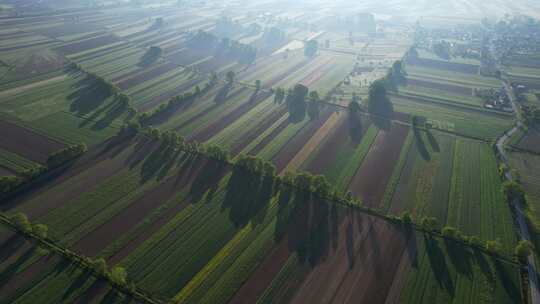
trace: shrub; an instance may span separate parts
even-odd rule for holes
[[[533,247],[532,243],[528,241],[524,240],[521,240],[516,246],[514,250],[514,254],[522,261],[525,261],[530,254],[532,253]]]
[[[18,212],[13,215],[10,219],[15,226],[25,232],[28,233],[32,231],[32,227],[26,215],[20,212]]]
[[[42,224],[35,224],[32,226],[32,230],[35,235],[40,238],[43,239],[47,238],[48,228],[46,225]]]

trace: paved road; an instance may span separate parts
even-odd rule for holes
[[[531,299],[531,303],[536,304],[540,304],[540,291],[538,283],[536,265],[532,254],[527,257],[527,266]],[[522,209],[522,202],[518,200],[511,201],[511,205],[515,210],[516,218],[518,223],[521,239],[530,240],[530,236],[528,231],[528,227],[526,223],[525,216]],[[504,146],[507,140],[523,125],[519,119],[515,126],[498,139],[496,145],[498,151],[501,159],[503,162],[508,163],[508,158]],[[505,82],[504,84],[512,103],[512,105],[516,114],[519,118],[519,112],[515,103],[515,97],[511,87]],[[505,178],[510,181],[514,179],[509,171],[505,173]]]

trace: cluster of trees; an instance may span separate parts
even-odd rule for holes
[[[190,39],[189,44],[192,48],[204,50],[214,50],[214,54],[217,56],[221,56],[231,58],[245,64],[250,64],[254,62],[257,54],[257,50],[255,47],[232,40],[228,38],[219,39],[218,37],[210,33],[202,31],[199,31]]]
[[[108,281],[112,285],[127,294],[135,297],[146,302],[153,302],[149,297],[136,288],[134,284],[127,281],[127,271],[122,267],[117,266],[109,269],[104,259],[100,258],[94,260],[90,258],[78,254],[66,248],[60,247],[48,238],[48,227],[43,224],[32,224],[26,215],[20,212],[8,217],[0,214],[0,220],[14,228],[26,238],[34,241],[37,245],[45,248],[69,260],[73,263],[86,270],[92,272],[95,276]]]
[[[80,143],[82,144],[72,145],[67,147],[59,151],[53,153],[48,157],[47,161],[47,165],[49,169],[55,168],[76,158],[80,156],[87,151],[87,147],[84,143]]]
[[[293,89],[289,89],[286,98],[286,103],[289,113],[289,117],[292,122],[299,122],[303,120],[305,116],[306,110],[306,98],[308,95],[308,91],[309,91],[307,87],[301,84],[297,84]]]

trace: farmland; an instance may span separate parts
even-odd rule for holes
[[[486,107],[485,92],[501,91],[503,79],[484,73],[482,60],[463,56],[442,58],[426,46],[418,46],[412,23],[362,13],[352,18],[337,5],[292,4],[288,11],[269,3],[162,2],[80,4],[44,1],[45,10],[23,2],[9,6],[7,15],[0,16],[0,230],[0,303],[230,303],[524,303],[528,297],[521,264],[513,251],[519,239],[503,185],[492,143],[515,124],[515,113]],[[532,70],[512,68],[506,74],[522,77],[536,77]]]

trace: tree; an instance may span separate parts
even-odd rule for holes
[[[256,91],[259,91],[261,88],[261,80],[256,80],[255,83]]]
[[[289,117],[292,122],[299,122],[303,120],[305,116],[306,108],[306,104],[305,99],[308,93],[308,88],[301,84],[297,84],[289,93],[286,99],[287,106],[289,111]]]
[[[421,222],[421,225],[424,230],[428,231],[432,231],[436,229],[438,224],[438,222],[436,218],[432,217],[424,217]]]
[[[42,224],[34,224],[32,228],[33,233],[37,236],[42,239],[45,239],[47,236],[48,231],[48,227],[46,225]]]
[[[31,232],[32,228],[27,216],[24,213],[18,212],[16,213],[10,217],[10,219],[14,225],[20,229],[25,232]]]
[[[99,258],[93,261],[92,260],[91,267],[100,275],[106,275],[108,272],[108,270],[106,262],[103,258]]]
[[[10,191],[20,184],[22,181],[19,177],[13,176],[3,176],[1,177],[0,178],[0,194],[9,192]]]
[[[373,120],[374,124],[383,129],[389,129],[389,119],[392,118],[393,112],[393,107],[387,95],[386,81],[382,80],[375,80],[370,86],[368,94],[368,112],[373,115]]]
[[[404,224],[409,225],[412,223],[412,219],[411,214],[407,211],[406,211],[402,214],[401,218]]]
[[[490,240],[492,241],[487,241],[485,247],[487,251],[494,253],[499,253],[499,255],[502,251],[503,246],[502,245],[499,240]]]
[[[235,80],[235,77],[236,75],[234,71],[228,71],[226,74],[226,79],[228,84],[231,85],[232,85]]]
[[[502,190],[508,199],[509,200],[520,199],[518,200],[524,201],[525,195],[525,193],[521,186],[517,183],[513,181],[507,181],[502,184],[503,189]]]
[[[459,232],[456,228],[448,226],[445,226],[442,230],[442,235],[449,238],[454,238],[454,239],[458,237],[459,233]]]
[[[57,152],[53,153],[48,157],[47,162],[47,166],[50,168],[54,168],[74,159],[78,157],[87,151],[87,146],[83,143],[79,144],[70,146]]]
[[[349,113],[354,114],[356,114],[360,112],[361,108],[358,102],[353,99],[348,105],[348,107]]]
[[[125,285],[127,282],[127,274],[126,270],[122,267],[116,266],[111,271],[111,277],[112,281],[120,285]]]
[[[533,248],[533,246],[531,242],[526,240],[520,240],[518,244],[516,246],[514,250],[514,254],[522,261],[525,261],[530,254],[532,254]]]
[[[304,55],[308,57],[312,57],[316,55],[318,50],[318,42],[315,40],[310,40],[306,42],[305,41],[304,51]]]

